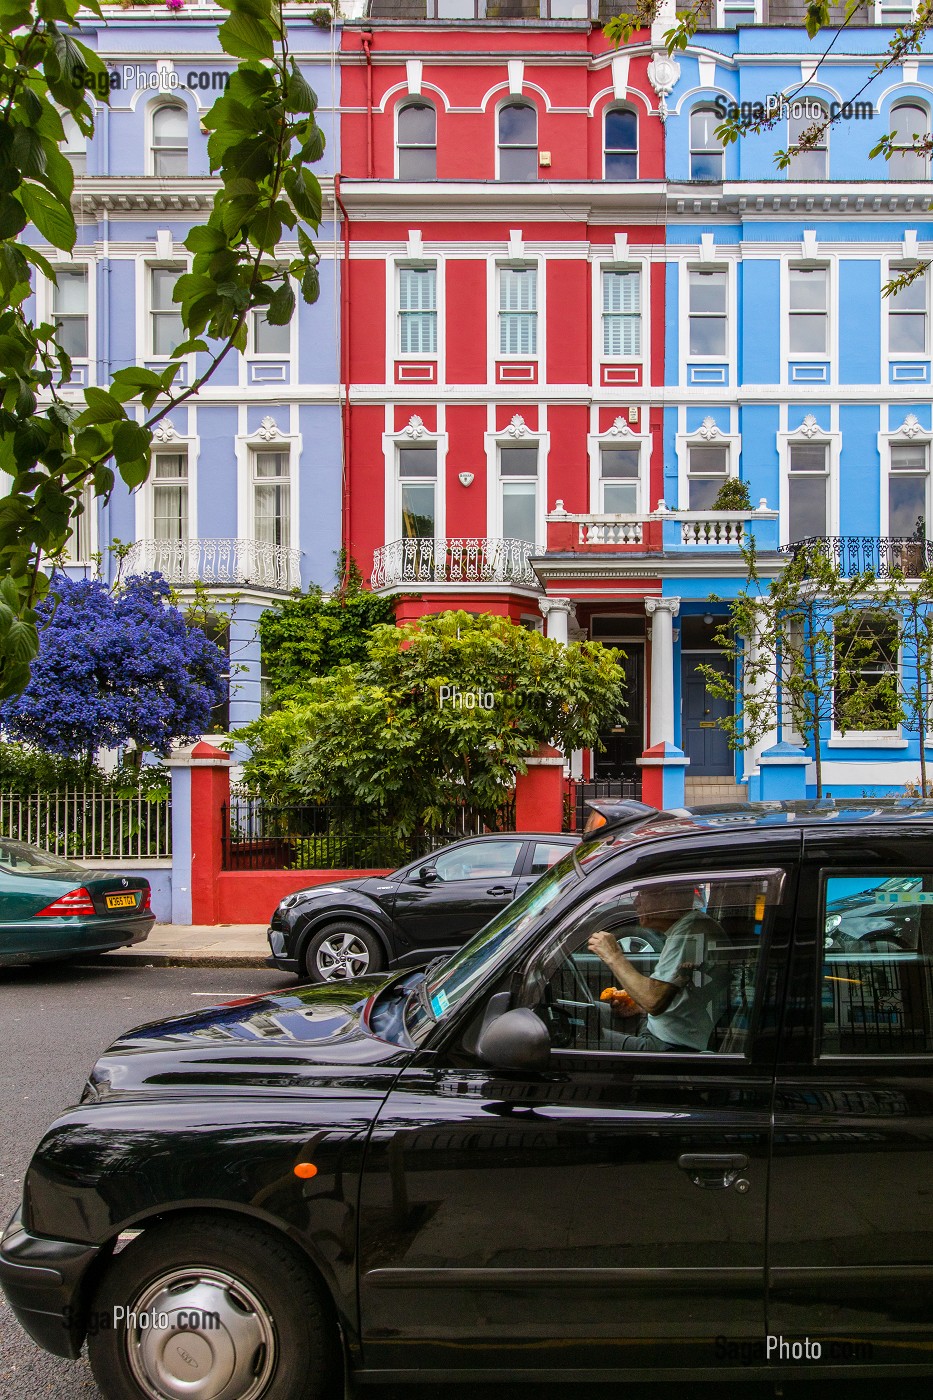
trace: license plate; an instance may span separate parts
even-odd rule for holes
[[[107,909],[130,908],[135,908],[137,901],[137,895],[134,893],[121,893],[117,894],[109,894],[105,896],[105,901]]]

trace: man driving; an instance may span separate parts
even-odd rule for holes
[[[693,886],[650,884],[633,890],[631,897],[640,925],[663,935],[664,945],[649,977],[639,972],[621,950],[616,935],[602,930],[591,935],[586,946],[608,966],[618,985],[647,1016],[646,1031],[637,1035],[618,1035],[613,1038],[614,1048],[646,1051],[707,1050],[714,1026],[714,1007],[704,988],[695,986],[695,974],[705,962],[707,937],[723,937],[721,926],[704,912],[695,908]]]

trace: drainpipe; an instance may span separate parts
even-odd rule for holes
[[[374,176],[373,153],[373,99],[372,50],[373,36],[372,31],[363,31],[361,41],[367,64],[367,175],[371,180]]]
[[[344,561],[342,586],[347,587],[350,575],[350,477],[349,472],[351,448],[350,383],[350,329],[349,310],[350,236],[349,217],[340,193],[340,173],[334,173],[334,197],[343,219],[343,262],[340,295],[340,371],[342,390],[343,461],[342,468],[342,544]]]

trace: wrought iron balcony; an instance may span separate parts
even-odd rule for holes
[[[250,586],[277,591],[287,591],[300,586],[300,551],[260,541],[231,538],[203,538],[190,540],[140,539],[130,549],[123,567],[127,575],[159,571],[171,583],[179,586],[199,581],[207,585],[229,585]]]
[[[506,538],[405,538],[393,541],[375,551],[371,583],[374,591],[402,584],[423,584],[512,583],[536,588],[540,586],[528,560],[537,552],[534,545],[526,541]]]
[[[849,577],[869,571],[879,578],[889,578],[894,576],[917,577],[927,568],[933,567],[933,541],[908,537],[857,536],[808,537],[781,547],[783,552],[797,559],[802,552],[822,554],[842,576]]]

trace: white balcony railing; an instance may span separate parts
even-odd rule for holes
[[[371,582],[374,590],[405,583],[515,583],[535,587],[540,586],[528,560],[535,554],[543,552],[527,541],[513,539],[456,537],[452,538],[406,538],[393,541],[375,551]]]
[[[745,543],[750,525],[762,526],[766,522],[777,522],[780,513],[769,509],[763,498],[758,507],[750,510],[720,510],[690,511],[669,509],[662,499],[654,512],[640,514],[574,514],[563,510],[563,501],[558,501],[555,510],[547,516],[548,523],[577,525],[578,529],[577,543],[581,546],[596,545],[641,545],[644,541],[645,526],[658,521],[666,525],[664,545],[674,544],[667,532],[674,525],[681,545],[702,547],[737,546]]]
[[[300,585],[300,551],[260,541],[230,538],[204,538],[189,540],[141,539],[131,546],[123,566],[124,574],[138,574],[158,571],[173,585],[192,584],[197,581],[210,585],[247,585],[279,591],[287,591]]]

